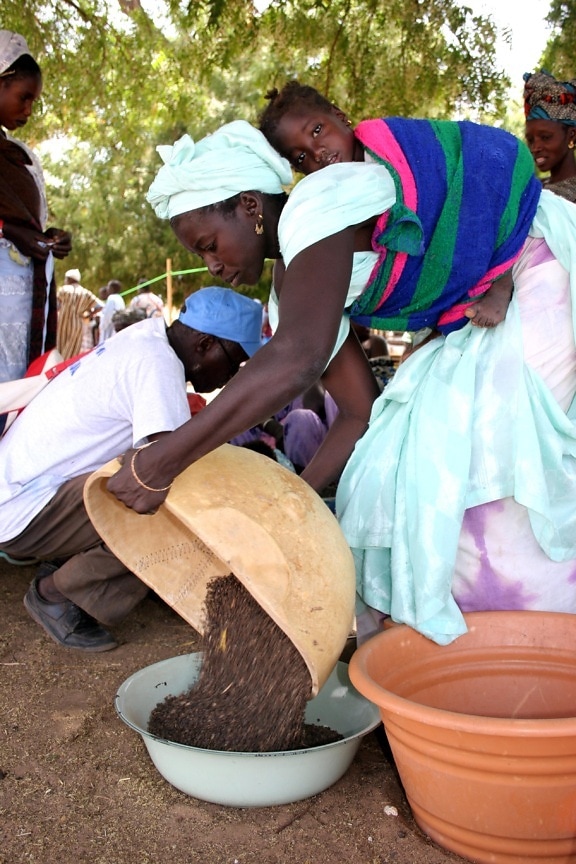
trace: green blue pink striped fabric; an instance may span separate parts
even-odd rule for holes
[[[523,142],[503,130],[466,121],[461,122],[398,118],[387,118],[361,122],[354,132],[370,156],[377,162],[385,164],[393,176],[398,197],[396,205],[379,218],[372,242],[380,257],[367,288],[351,309],[352,317],[371,326],[386,329],[415,331],[429,326],[446,333],[466,324],[465,309],[489,288],[491,283],[511,267],[521,251],[537,207],[542,187],[535,176],[532,156]]]

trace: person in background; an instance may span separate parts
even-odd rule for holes
[[[58,326],[57,347],[64,360],[68,359],[93,348],[95,344],[94,335],[94,320],[102,306],[98,298],[88,289],[81,285],[81,272],[75,268],[66,271],[63,286],[59,289],[57,297],[58,305]]]
[[[146,319],[146,315],[143,309],[131,309],[127,308],[114,312],[112,320],[115,332],[119,332],[127,327]]]
[[[390,354],[388,344],[385,337],[377,333],[373,332],[367,327],[351,320],[351,325],[359,340],[368,358],[371,367],[381,390],[387,385],[394,375],[395,369],[394,362]]]
[[[566,82],[558,81],[552,74],[542,71],[534,74],[524,73],[524,108],[526,120],[525,137],[538,171],[547,175],[542,181],[544,187],[576,204],[576,165],[574,152],[576,144],[576,79]]]
[[[236,436],[229,443],[235,445],[244,446],[255,441],[261,441],[286,457],[286,464],[300,475],[313,458],[325,438],[338,410],[333,399],[319,380],[272,417]],[[263,337],[264,342],[269,341]]]
[[[309,465],[325,438],[339,410],[332,397],[326,390],[321,381],[317,381],[300,396],[293,400],[288,407],[276,415],[283,429],[282,449],[299,474]]]
[[[90,522],[83,501],[83,487],[88,475],[129,447],[144,448],[190,419],[187,381],[199,392],[208,392],[224,386],[260,346],[261,306],[227,288],[211,287],[200,290],[188,297],[177,320],[168,328],[162,318],[147,319],[120,332],[53,378],[19,415],[0,442],[0,549],[15,560],[34,558],[42,562],[23,602],[30,615],[58,645],[88,651],[104,651],[116,647],[116,640],[106,628],[118,624],[147,593],[147,588],[107,549]],[[138,457],[130,462],[134,478],[139,476]]]
[[[101,345],[108,339],[115,334],[113,319],[115,313],[125,308],[125,302],[120,293],[122,289],[122,285],[119,280],[111,279],[102,290],[102,296],[104,300],[104,306],[99,317],[99,329],[98,344]]]
[[[352,321],[351,325],[355,332],[366,354],[369,359],[379,357],[390,357],[388,345],[385,337],[372,331],[369,327]]]
[[[163,317],[164,313],[164,304],[162,298],[150,290],[149,286],[144,285],[139,289],[137,295],[130,301],[129,310],[139,309],[144,311],[146,317]]]
[[[54,257],[63,259],[71,252],[71,235],[57,228],[46,228],[47,210],[44,179],[40,162],[32,150],[8,133],[25,126],[31,115],[34,103],[40,97],[43,82],[40,68],[32,56],[24,37],[12,31],[0,29],[0,382],[21,378],[32,361],[56,346],[57,314],[56,285],[54,279]]]

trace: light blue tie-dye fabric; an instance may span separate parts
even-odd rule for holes
[[[401,367],[374,406],[368,431],[359,441],[339,483],[336,506],[340,524],[353,551],[357,569],[357,589],[364,602],[417,629],[442,645],[466,631],[464,619],[450,592],[464,510],[478,504],[511,496],[528,508],[533,532],[544,552],[555,561],[576,559],[576,403],[565,414],[538,374],[524,363],[519,306],[514,296],[505,322],[490,330],[467,326],[418,349]],[[576,308],[576,206],[544,191],[531,234],[544,237],[557,259],[571,274],[573,313]]]

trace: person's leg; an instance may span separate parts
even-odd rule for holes
[[[101,541],[98,545],[76,555],[64,563],[54,574],[54,585],[65,596],[105,625],[112,626],[122,621],[148,593],[148,587],[125,567]]]
[[[95,530],[84,507],[83,490],[87,474],[64,483],[55,496],[20,536],[2,546],[3,550],[15,558],[33,557],[54,563],[41,566],[25,601],[28,611],[49,633],[53,639],[61,644],[86,650],[107,650],[116,644],[104,628],[95,628],[91,635],[85,626],[79,627],[83,635],[77,636],[78,628],[74,609],[79,609],[106,625],[118,623],[141,601],[148,591],[147,587],[122,564],[105,545]],[[54,623],[54,615],[60,623]],[[47,615],[47,620],[38,620]],[[70,624],[72,632],[67,632]]]

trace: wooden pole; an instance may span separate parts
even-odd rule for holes
[[[170,258],[166,258],[166,275],[167,295],[166,302],[169,324],[172,320],[173,293],[172,278],[172,262]]]

